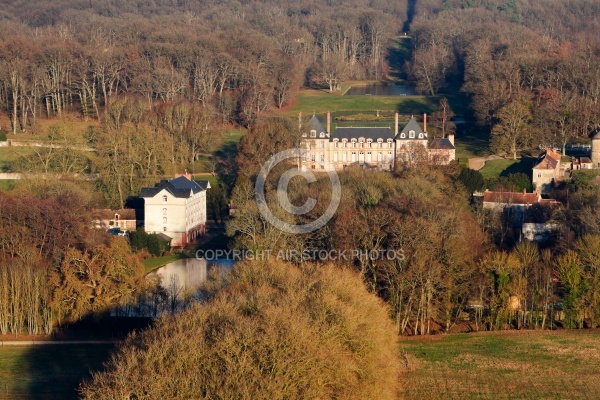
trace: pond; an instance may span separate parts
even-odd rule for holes
[[[158,317],[165,313],[171,314],[187,307],[194,302],[202,299],[202,285],[206,282],[211,269],[220,268],[229,269],[236,263],[230,259],[218,260],[210,260],[195,258],[186,258],[174,261],[148,274],[147,280],[158,283],[156,288],[138,298],[136,303],[114,309],[110,314],[114,316],[145,317]]]
[[[413,88],[409,86],[402,84],[368,84],[370,85],[353,86],[344,93],[345,96],[356,95],[379,96],[403,96],[414,95],[415,93]]]

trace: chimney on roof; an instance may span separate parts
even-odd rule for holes
[[[399,131],[399,115],[396,111],[395,116],[395,136],[397,136]]]
[[[523,190],[523,194],[525,195],[527,193],[525,187]]]
[[[448,139],[454,147],[455,142],[454,144],[454,132],[453,134],[452,132],[448,134]]]
[[[192,180],[192,176],[186,169],[184,174],[178,173],[176,173],[174,178],[178,178],[182,176],[183,176],[187,179],[191,181]]]
[[[424,113],[423,118],[423,128],[424,132],[427,132],[427,115],[428,114]]]
[[[331,116],[330,112],[327,112],[327,133],[330,133],[331,120]]]

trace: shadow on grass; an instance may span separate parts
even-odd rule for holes
[[[91,378],[91,371],[101,370],[104,363],[108,361],[112,353],[118,345],[117,343],[91,343],[38,345],[29,347],[20,355],[15,356],[23,359],[17,359],[21,366],[22,373],[19,380],[22,384],[15,384],[13,397],[28,399],[79,399],[78,389],[83,380]],[[146,318],[111,317],[105,314],[99,317],[89,316],[75,323],[62,326],[55,336],[54,340],[102,341],[111,342],[124,340],[130,333],[148,328],[152,323],[152,319]]]
[[[396,40],[388,50],[386,57],[390,70],[389,74],[391,78],[406,80],[408,77],[405,71],[404,66],[406,62],[411,60],[412,56],[412,40],[407,37],[401,37]]]
[[[403,100],[396,105],[396,111],[401,114],[408,114],[421,115],[424,113],[431,113],[436,110],[437,106],[434,101],[428,99],[427,101],[423,101],[422,98],[417,99],[408,97],[401,97]]]
[[[511,174],[522,173],[527,174],[530,179],[532,175],[532,168],[535,164],[536,158],[530,157],[523,157],[517,162],[512,164],[502,171],[499,176],[508,176]]]
[[[456,134],[459,139],[460,146],[462,146],[465,151],[475,157],[491,155],[491,152],[489,146],[490,134],[486,129],[477,127],[473,122],[465,122],[456,124]]]

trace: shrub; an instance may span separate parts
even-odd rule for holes
[[[167,242],[162,241],[158,238],[157,234],[150,234],[146,233],[143,229],[138,229],[137,231],[131,232],[130,237],[130,244],[133,250],[139,251],[144,249],[154,256],[159,256],[163,254],[169,250],[169,246]]]
[[[471,194],[482,189],[484,186],[484,179],[481,172],[468,168],[462,168],[459,176],[458,177],[458,181],[462,183],[467,189]]]
[[[95,373],[91,382],[84,384],[82,391],[86,398],[189,398],[302,399],[306,398],[375,399],[395,398],[398,367],[396,339],[385,309],[375,296],[368,293],[357,274],[332,267],[309,266],[302,270],[287,264],[275,265],[257,261],[238,265],[206,304],[198,304],[174,317],[162,318],[155,327],[138,336],[130,337],[109,364],[107,372]]]

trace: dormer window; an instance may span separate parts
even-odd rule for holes
[[[315,138],[316,136],[316,130],[311,130],[310,132],[310,136],[311,138]]]
[[[319,137],[322,138],[326,137],[325,136],[325,133],[324,132],[320,132],[320,133]]]
[[[415,138],[415,132],[416,131],[413,130],[409,131],[409,138]]]
[[[419,133],[419,138],[422,139],[423,137],[423,133]]]
[[[400,137],[402,138],[406,138],[406,134],[405,133],[401,133]]]
[[[392,148],[392,140],[388,140],[387,142],[388,146],[388,148]]]
[[[335,149],[336,148],[338,147],[338,139],[334,139],[333,141]]]

